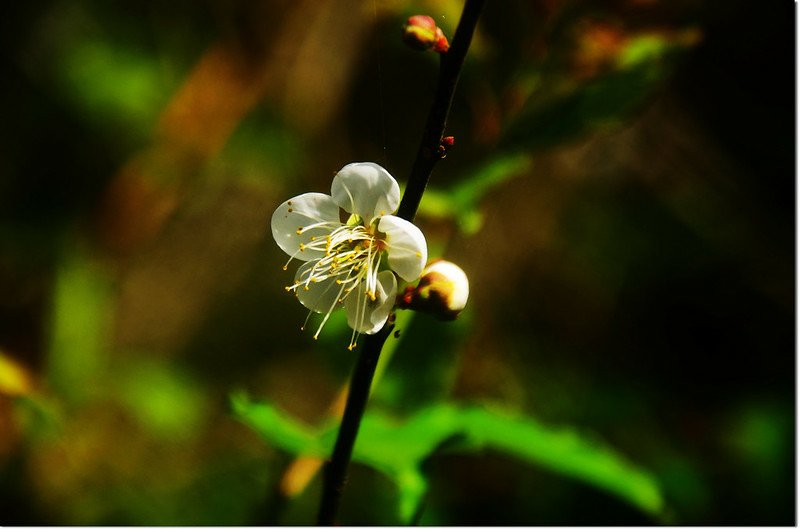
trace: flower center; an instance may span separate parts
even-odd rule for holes
[[[323,283],[314,288],[323,289],[320,298],[333,299],[329,307],[319,307],[316,311],[325,313],[325,317],[314,336],[315,340],[337,304],[343,303],[349,294],[363,284],[365,300],[359,300],[358,306],[362,311],[369,303],[377,301],[378,271],[387,245],[375,226],[366,227],[360,224],[349,222],[335,227],[328,223],[324,223],[333,228],[327,236],[312,237],[307,244],[300,244],[298,252],[313,250],[325,253],[321,258],[311,261],[291,286],[286,287],[286,291],[310,290],[312,284]],[[316,225],[298,229],[298,234],[314,227],[322,227],[321,223]],[[325,296],[328,291],[337,294],[334,296]],[[351,348],[355,346],[353,338]]]
[[[346,225],[336,228],[324,241],[324,249],[325,255],[304,272],[298,280],[306,289],[310,283],[333,279],[336,284],[341,286],[339,301],[343,301],[351,291],[363,281],[365,282],[365,293],[371,300],[376,300],[377,276],[385,244],[376,234],[376,230],[359,225]],[[321,242],[318,249],[323,249]]]

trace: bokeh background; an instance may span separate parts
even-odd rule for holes
[[[270,235],[269,218],[280,201],[306,191],[327,192],[333,172],[351,161],[376,161],[405,182],[432,98],[438,56],[413,51],[402,44],[399,29],[410,14],[430,14],[451,38],[462,6],[452,0],[154,1],[67,0],[16,3],[0,16],[2,120],[0,146],[0,524],[313,524],[320,476],[289,496],[281,486],[297,455],[245,425],[231,409],[230,394],[245,394],[310,427],[324,423],[355,359],[341,318],[330,323],[317,343],[299,329],[306,312],[282,287],[293,279]],[[435,403],[491,406],[605,446],[653,480],[663,501],[651,512],[574,475],[494,448],[428,453],[422,466],[429,490],[417,520],[421,524],[795,524],[794,6],[793,2],[616,0],[488,2],[463,72],[448,128],[457,146],[437,167],[417,219],[435,255],[455,261],[469,274],[472,290],[468,308],[454,324],[408,314],[369,407],[401,420]],[[344,524],[398,524],[396,484],[367,463],[353,464],[340,517]]]

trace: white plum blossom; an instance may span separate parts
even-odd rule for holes
[[[348,324],[353,330],[349,346],[351,350],[355,347],[358,334],[374,334],[384,325],[395,302],[398,288],[395,274],[405,281],[414,281],[420,276],[427,259],[427,247],[423,233],[411,222],[393,215],[400,203],[400,189],[394,178],[380,164],[366,163],[349,163],[334,176],[330,195],[319,193],[305,193],[282,203],[273,214],[271,224],[273,236],[280,248],[291,257],[283,269],[294,259],[305,261],[297,270],[293,284],[285,288],[294,293],[302,304],[312,312],[324,314],[322,322],[314,335],[316,339],[333,311],[342,304],[346,312]]]

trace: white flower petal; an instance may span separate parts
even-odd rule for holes
[[[398,183],[385,169],[374,163],[365,162],[347,164],[334,177],[332,185],[332,195],[333,201],[346,211],[357,215],[363,219],[365,225],[371,224],[374,219],[379,216],[393,213],[398,207],[400,200],[400,192]]]
[[[286,201],[279,206],[273,214],[271,224],[273,237],[281,249],[289,255],[300,260],[307,261],[324,256],[324,250],[315,250],[309,247],[299,252],[301,244],[308,245],[314,241],[324,239],[333,229],[341,224],[339,217],[339,208],[330,196],[320,193],[306,193]],[[325,223],[329,224],[305,230],[298,235],[298,229],[320,223]]]
[[[317,282],[299,285],[295,291],[298,299],[305,307],[314,312],[319,313],[328,313],[336,308],[342,288],[334,279],[330,279]],[[307,276],[306,271],[313,267],[314,262],[306,262],[299,267],[295,276],[295,281],[303,283]]]
[[[420,275],[427,260],[427,247],[425,238],[421,231],[412,223],[404,219],[392,215],[388,215],[381,218],[378,225],[378,229],[385,234],[385,241],[387,248],[388,257],[390,268],[406,281],[415,281]]]
[[[367,334],[373,334],[379,331],[386,321],[391,310],[394,305],[397,292],[397,281],[393,273],[389,271],[383,271],[378,274],[378,281],[376,298],[373,302],[365,293],[365,283],[362,281],[357,288],[344,301],[348,325],[357,332]]]

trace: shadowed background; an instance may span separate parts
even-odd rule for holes
[[[288,501],[275,492],[295,455],[264,441],[232,417],[227,396],[240,389],[311,425],[322,421],[355,360],[342,319],[331,321],[318,342],[299,330],[306,312],[282,287],[293,280],[269,231],[271,212],[284,199],[308,191],[328,192],[333,173],[351,161],[376,161],[405,183],[436,84],[437,56],[411,51],[400,40],[400,26],[410,14],[429,13],[451,38],[462,6],[456,1],[302,1],[109,2],[75,0],[17,4],[0,21],[3,120],[0,155],[0,524],[188,524],[311,523],[319,492],[319,477]],[[466,62],[448,126],[456,147],[437,167],[417,218],[434,256],[445,256],[467,271],[472,289],[468,309],[451,325],[418,315],[408,325],[369,406],[403,418],[435,402],[488,403],[602,441],[653,476],[665,501],[662,511],[648,514],[598,488],[492,449],[469,453],[441,451],[424,460],[429,489],[422,524],[793,524],[795,511],[794,400],[794,6],[790,3],[629,0],[581,2],[541,0],[488,3]],[[342,523],[397,524],[394,484],[369,465],[354,464],[344,498]]]

